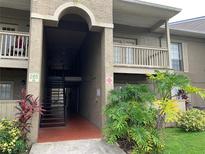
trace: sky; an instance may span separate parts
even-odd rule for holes
[[[181,8],[182,10],[181,12],[170,20],[170,22],[178,21],[186,19],[198,17],[203,16],[205,16],[205,0],[142,0],[145,1],[155,3],[166,5],[172,6],[174,7]]]

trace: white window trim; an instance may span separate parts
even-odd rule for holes
[[[171,46],[171,43],[181,43],[182,45],[182,49],[183,63],[183,71],[180,72],[189,72],[189,68],[188,53],[187,42],[181,40],[175,39],[177,40],[173,39],[175,40],[171,40],[170,44]],[[169,55],[170,57],[171,60],[171,51]],[[172,64],[171,65],[172,67]]]
[[[14,97],[14,82],[12,81],[0,81],[0,84],[11,84],[11,98],[8,100],[13,100],[14,99],[13,95]]]

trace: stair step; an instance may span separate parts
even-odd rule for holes
[[[40,123],[40,127],[56,127],[65,126],[66,125],[65,122],[57,122],[55,123]]]
[[[64,122],[64,118],[49,118],[45,119],[47,118],[42,118],[41,121],[43,123],[51,123],[60,122]]]

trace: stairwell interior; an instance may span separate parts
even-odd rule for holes
[[[69,121],[76,116],[80,116],[88,120],[97,127],[100,128],[102,124],[101,105],[101,96],[96,96],[96,90],[101,87],[101,49],[101,32],[93,32],[89,31],[88,26],[84,19],[82,17],[72,14],[68,14],[63,17],[58,24],[58,27],[54,27],[44,26],[44,41],[43,50],[44,50],[42,66],[43,73],[43,99],[42,104],[45,110],[44,114],[41,116],[40,127],[56,127],[69,125]]]

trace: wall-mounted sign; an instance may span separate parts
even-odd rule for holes
[[[113,78],[109,76],[107,77],[106,78],[106,84],[110,86],[114,85],[113,84]]]
[[[29,82],[39,82],[40,78],[40,77],[39,73],[29,73]]]
[[[101,96],[100,88],[98,88],[96,92],[96,96],[99,97]]]

